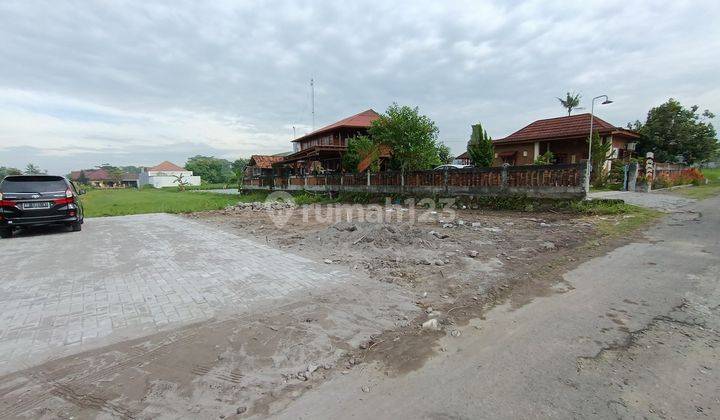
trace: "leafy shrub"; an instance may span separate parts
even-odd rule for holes
[[[687,168],[680,171],[664,172],[658,174],[653,181],[653,188],[657,189],[670,187],[680,185],[689,185],[687,184],[699,185],[705,181],[705,178],[698,168]]]
[[[549,165],[553,163],[554,159],[554,154],[550,151],[546,151],[545,153],[537,157],[535,161],[534,162],[535,165]]]

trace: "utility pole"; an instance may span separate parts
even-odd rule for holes
[[[316,130],[315,129],[315,112],[314,91],[314,80],[312,77],[310,81],[311,93],[311,98],[312,118],[312,131]]]

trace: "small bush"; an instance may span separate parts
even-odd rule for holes
[[[668,173],[661,173],[656,176],[653,181],[653,188],[657,189],[664,188],[668,188],[673,186],[693,184],[694,185],[699,185],[705,181],[705,178],[698,168],[687,168],[680,171],[675,171]]]

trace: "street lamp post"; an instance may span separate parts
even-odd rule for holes
[[[594,112],[594,104],[597,99],[605,98],[605,99],[601,104],[603,105],[610,104],[614,101],[609,100],[608,95],[600,95],[593,98],[591,102],[591,111],[590,126],[588,153],[587,167],[586,182],[585,188],[589,193],[590,181],[590,177],[592,169],[592,144],[593,134]]]

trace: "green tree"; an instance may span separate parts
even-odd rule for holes
[[[87,185],[89,182],[84,170],[81,170],[77,180],[78,183],[82,185]]]
[[[577,93],[573,93],[567,92],[565,99],[558,97],[557,99],[566,110],[567,108],[568,116],[572,115],[571,114],[572,110],[578,108],[580,104],[581,95]]]
[[[358,172],[358,166],[364,159],[370,157],[371,163],[368,169],[372,172],[378,172],[379,168],[379,147],[369,136],[359,135],[349,139],[347,152],[343,155],[342,162],[342,166],[345,171],[356,173]]]
[[[22,173],[23,172],[16,168],[0,166],[0,180],[6,176],[13,175],[21,175]]]
[[[107,171],[111,181],[113,182],[114,186],[117,186],[121,184],[124,176],[124,173],[122,169],[117,167],[109,167],[111,168],[105,170]]]
[[[471,137],[468,143],[467,148],[468,155],[475,166],[480,167],[491,167],[494,159],[494,148],[491,137],[487,133],[482,127],[483,126],[479,123],[471,126],[472,130]]]
[[[198,156],[190,157],[185,165],[186,170],[192,171],[196,175],[201,177],[202,181],[210,183],[229,183],[234,175],[233,172],[232,163],[225,159],[217,158],[209,156],[196,155]]]
[[[443,144],[439,144],[437,150],[438,155],[441,164],[450,164],[454,160],[454,156],[452,156],[450,148],[447,145]]]
[[[38,174],[43,174],[47,172],[43,171],[39,166],[35,165],[32,163],[28,163],[26,166],[24,173],[29,175]]]
[[[719,146],[716,132],[710,120],[714,118],[714,114],[708,110],[700,113],[697,104],[685,109],[677,100],[670,98],[667,102],[657,107],[652,108],[648,113],[645,123],[638,121],[628,124],[628,128],[635,130],[642,136],[636,149],[643,155],[647,152],[653,152],[657,162],[674,162],[683,161],[691,164],[705,162],[713,158]]]
[[[233,175],[229,182],[241,182],[244,176],[245,169],[250,159],[239,158],[231,163],[231,167]]]
[[[608,158],[609,158],[612,147],[612,141],[608,139],[604,141],[599,135],[597,130],[593,132],[592,141],[592,156],[591,163],[592,165],[591,180],[594,186],[598,187],[602,186],[605,182],[607,174],[604,173],[604,166]]]
[[[394,103],[379,118],[374,121],[369,129],[369,133],[374,142],[379,146],[384,144],[392,150],[391,166],[396,169],[400,169],[403,174],[407,171],[429,169],[440,163],[440,159],[438,155],[437,141],[438,129],[435,124],[429,117],[420,114],[418,107],[400,106]]]

